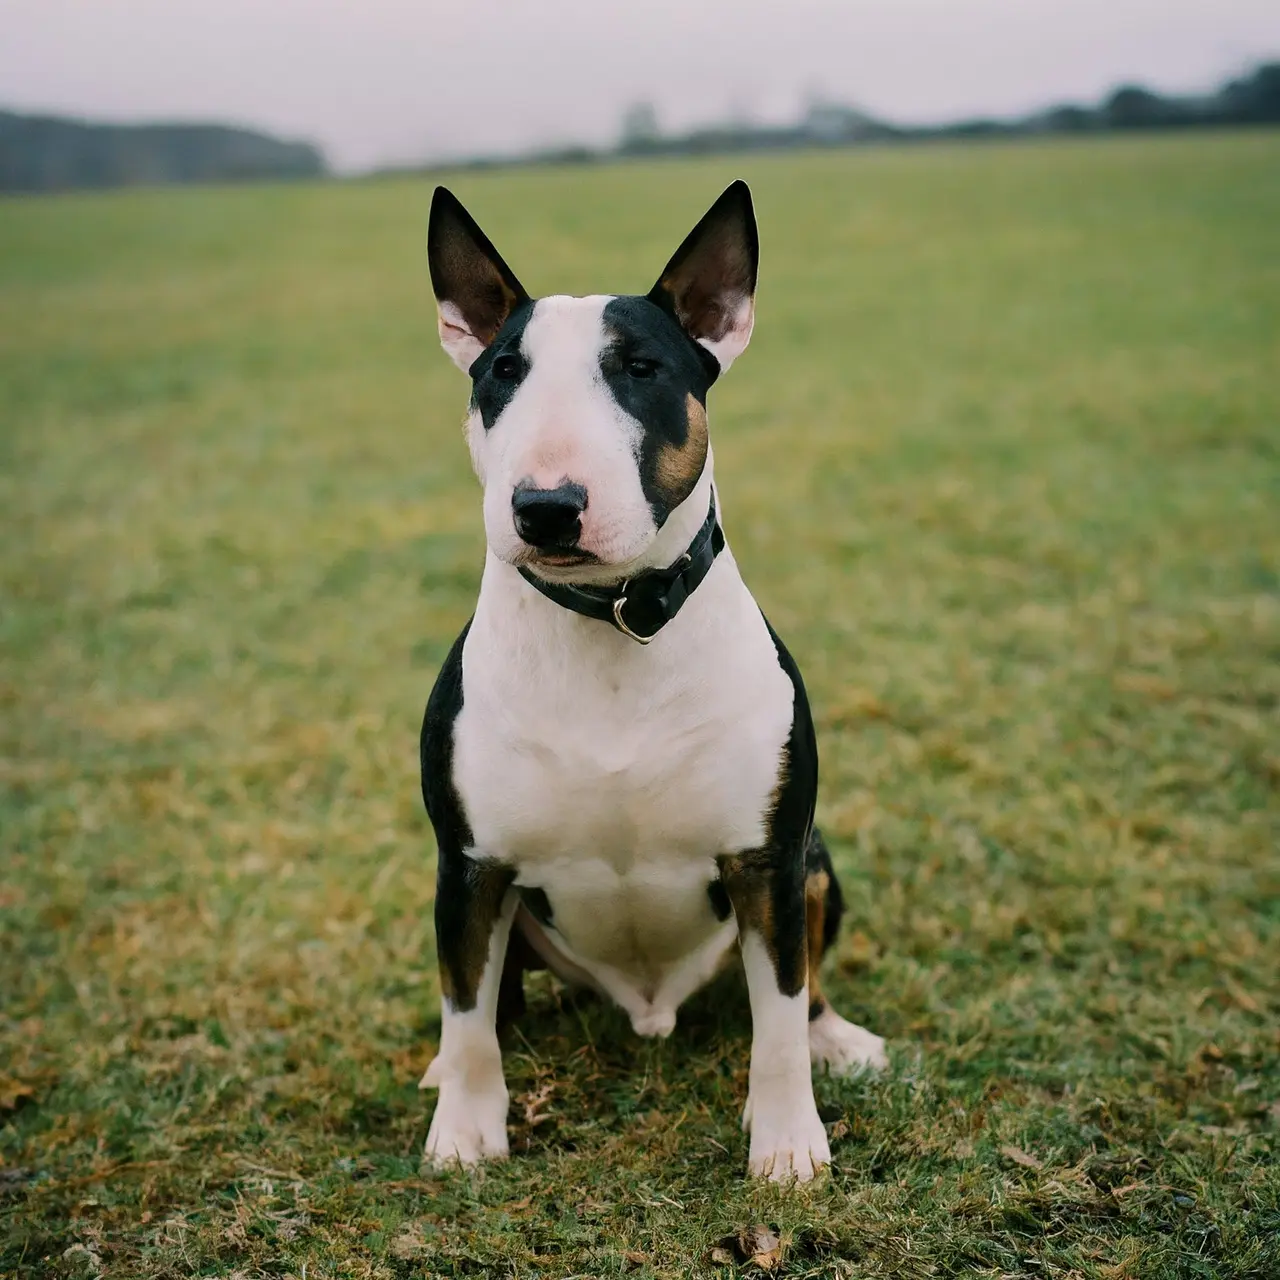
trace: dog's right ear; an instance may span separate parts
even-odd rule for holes
[[[443,348],[463,371],[468,371],[481,352],[490,345],[511,313],[529,296],[478,225],[452,193],[443,186],[436,187],[430,211],[427,242],[429,268],[438,309],[438,328]]]

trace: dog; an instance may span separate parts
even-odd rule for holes
[[[475,613],[451,649],[428,701],[421,734],[422,790],[439,849],[435,924],[443,1000],[440,1047],[421,1084],[439,1090],[424,1153],[429,1165],[470,1164],[508,1154],[508,1099],[497,1032],[501,1004],[520,1003],[521,968],[539,967],[617,1002],[639,1036],[669,1036],[681,1004],[739,953],[745,973],[753,1028],[744,1128],[749,1132],[749,1173],[779,1181],[809,1181],[831,1158],[813,1095],[812,1067],[848,1074],[885,1065],[884,1040],[840,1017],[820,991],[819,963],[838,928],[843,903],[829,855],[813,822],[819,761],[802,675],[743,582],[723,534],[706,413],[707,391],[745,349],[753,328],[759,247],[751,194],[741,180],[729,186],[681,244],[647,296],[530,297],[479,226],[445,187],[433,193],[427,249],[443,348],[472,381],[465,432],[482,489],[487,551]]]

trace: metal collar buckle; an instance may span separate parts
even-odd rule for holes
[[[642,645],[647,645],[655,638],[657,631],[647,636],[642,635],[632,630],[623,619],[622,610],[627,602],[627,596],[623,594],[614,600],[612,608],[614,624],[618,630],[628,637]],[[624,591],[627,584],[624,582]]]
[[[646,636],[635,632],[626,622],[623,617],[623,610],[628,600],[627,591],[632,581],[628,579],[621,584],[619,596],[614,599],[612,607],[613,619],[615,627],[629,638],[642,645],[648,645],[656,636],[665,623],[660,623],[658,628],[652,633]],[[668,571],[685,568],[692,563],[692,556],[687,552],[681,555]]]

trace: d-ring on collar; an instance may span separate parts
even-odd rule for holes
[[[545,596],[563,607],[587,617],[608,622],[624,635],[641,644],[648,644],[666,624],[674,618],[688,598],[703,580],[725,544],[724,534],[718,522],[713,493],[706,519],[685,553],[667,568],[646,570],[614,587],[605,587],[552,583],[539,577],[523,566],[518,569],[522,577]]]

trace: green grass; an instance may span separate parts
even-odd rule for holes
[[[431,839],[417,793],[416,728],[434,673],[473,603],[482,548],[478,500],[459,430],[466,384],[438,350],[423,251],[427,183],[139,193],[0,202],[0,1276],[693,1276],[762,1273],[728,1237],[759,1222],[778,1229],[777,1276],[1257,1277],[1280,1273],[1280,133],[1164,140],[900,150],[461,177],[455,185],[533,291],[641,290],[729,176],[752,180],[761,217],[765,262],[755,341],[710,406],[728,532],[750,584],[806,671],[824,752],[820,811],[851,906],[826,984],[842,1011],[889,1037],[895,1066],[882,1080],[817,1085],[835,1156],[829,1179],[789,1195],[743,1180],[747,1003],[734,981],[694,1001],[670,1042],[639,1042],[614,1010],[570,1003],[542,974],[507,1054],[514,1159],[476,1176],[419,1173],[432,1098],[415,1087],[438,1036]]]

